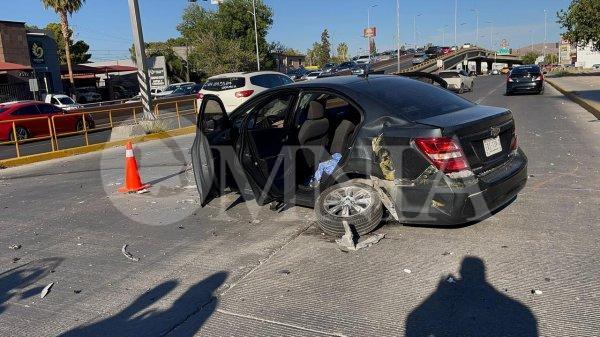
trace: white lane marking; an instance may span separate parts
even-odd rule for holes
[[[498,85],[498,86],[493,89],[487,94],[482,97],[481,97],[475,101],[476,104],[480,104],[482,102],[499,89],[504,85],[504,82],[503,82]]]

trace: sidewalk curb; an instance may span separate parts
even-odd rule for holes
[[[121,140],[101,143],[55,151],[9,159],[4,160],[0,160],[0,169],[4,168],[20,166],[49,160],[68,157],[92,152],[101,151],[105,149],[123,146],[129,141],[136,143],[140,143],[148,141],[168,138],[195,133],[196,129],[196,125],[158,133],[139,136]]]
[[[563,88],[548,78],[546,78],[546,82],[563,94],[565,96],[585,109],[593,115],[598,119],[600,119],[600,110],[589,103],[585,100],[574,94],[574,93]]]

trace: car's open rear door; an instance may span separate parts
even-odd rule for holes
[[[213,151],[212,145],[215,140],[222,139],[224,134],[230,132],[230,123],[222,101],[217,96],[211,95],[204,95],[199,111],[197,122],[196,136],[192,148],[192,162],[196,183],[200,198],[201,205],[204,206],[214,197],[218,195],[220,189],[218,179],[221,175],[216,171],[220,168],[215,164],[220,160],[214,156],[219,156],[218,151]]]

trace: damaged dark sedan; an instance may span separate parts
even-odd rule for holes
[[[510,110],[474,104],[440,87],[396,75],[331,77],[274,88],[258,95],[228,114],[217,96],[205,95],[200,106],[197,132],[192,151],[192,161],[202,205],[229,188],[255,198],[259,204],[290,204],[314,207],[319,226],[326,234],[339,235],[344,233],[343,221],[347,221],[360,234],[368,233],[377,227],[385,215],[402,223],[434,225],[454,225],[477,221],[511,202],[525,185],[527,178],[527,158],[518,146],[514,120]]]

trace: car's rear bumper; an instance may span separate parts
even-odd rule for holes
[[[509,92],[538,92],[542,90],[543,88],[543,82],[539,81],[535,82],[519,83],[516,82],[512,83],[507,83],[506,91]]]
[[[453,184],[446,181],[435,183],[439,186],[413,184],[413,186],[396,187],[393,197],[396,209],[401,222],[412,224],[422,224],[440,226],[458,225],[480,220],[511,202],[524,187],[527,180],[527,158],[520,150],[510,156],[504,164],[478,177],[470,185]]]

